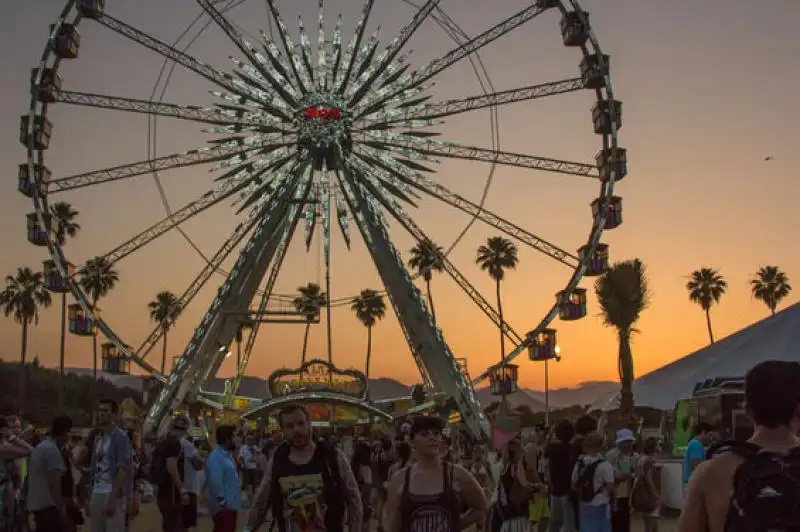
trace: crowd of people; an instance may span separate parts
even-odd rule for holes
[[[57,417],[46,438],[39,438],[16,417],[0,417],[0,532],[72,532],[83,525],[93,532],[135,531],[142,495],[153,489],[164,532],[183,532],[195,528],[202,511],[210,515],[215,532],[256,531],[264,527],[281,532],[369,532],[455,532],[473,527],[477,532],[628,532],[634,512],[641,515],[646,532],[658,532],[662,502],[655,464],[656,439],[638,440],[630,429],[619,429],[609,449],[592,416],[536,427],[530,439],[513,438],[496,451],[457,432],[451,437],[440,418],[419,416],[403,424],[393,436],[341,438],[315,433],[304,405],[288,404],[277,414],[280,430],[272,435],[246,434],[232,425],[217,426],[213,445],[190,437],[190,420],[181,414],[173,418],[165,437],[146,440],[139,450],[135,436],[121,425],[119,404],[106,399],[97,406],[96,425],[86,438],[75,434],[69,417]],[[756,428],[750,442],[726,442],[710,447],[711,427],[700,425],[686,452],[683,472],[688,491],[679,524],[679,532],[799,532],[800,526],[800,363],[765,362],[752,369],[746,377],[745,403]]]

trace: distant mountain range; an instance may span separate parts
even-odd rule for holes
[[[604,381],[585,382],[573,388],[560,388],[549,391],[550,408],[561,408],[577,405],[590,405],[604,404],[619,388],[619,383]],[[410,387],[392,379],[383,377],[370,380],[369,384],[372,398],[378,400],[404,397],[410,394]],[[515,393],[508,396],[509,403],[513,408],[524,404],[534,412],[545,411],[545,392],[528,389],[521,389]],[[239,394],[246,397],[261,398],[268,398],[266,380],[259,377],[245,376],[240,385]],[[141,376],[107,374],[100,372],[101,377],[120,387],[126,387],[141,391],[143,380]],[[488,388],[478,388],[477,393],[479,400],[484,407],[498,399],[489,393]],[[207,391],[220,393],[224,392],[224,378],[214,378],[207,387]],[[90,375],[92,370],[84,368],[64,368],[67,372],[82,375]]]

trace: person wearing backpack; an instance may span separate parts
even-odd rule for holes
[[[359,488],[348,460],[344,454],[326,442],[314,440],[309,412],[302,404],[294,403],[283,407],[278,414],[278,419],[285,441],[277,447],[265,470],[263,478],[254,498],[244,531],[255,532],[266,522],[267,514],[271,511],[279,532],[299,530],[306,532],[321,530],[329,532],[343,532],[347,521],[350,531],[361,527],[363,511]]]
[[[745,376],[745,402],[747,413],[755,426],[753,436],[746,442],[728,441],[709,451],[709,459],[697,466],[691,478],[678,526],[678,532],[800,532],[800,392],[800,363],[787,361],[765,361],[754,366]]]
[[[592,432],[583,437],[583,453],[578,459],[572,474],[572,484],[578,501],[580,532],[611,532],[611,497],[614,492],[615,480],[615,474],[613,466],[602,455],[603,438],[598,432]]]

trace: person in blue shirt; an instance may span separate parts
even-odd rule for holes
[[[683,467],[683,484],[687,485],[695,468],[706,459],[705,444],[712,431],[712,427],[706,423],[699,423],[695,431],[695,435],[689,442],[685,451]]]
[[[235,427],[228,425],[220,425],[216,431],[216,446],[206,461],[205,470],[205,486],[208,502],[208,506],[214,525],[213,532],[236,532],[238,512],[241,508],[241,486],[234,456],[235,444],[234,439]]]

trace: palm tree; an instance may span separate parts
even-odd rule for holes
[[[436,324],[436,316],[431,289],[431,281],[433,273],[443,271],[443,263],[442,258],[444,251],[442,247],[429,240],[421,240],[410,250],[411,256],[408,262],[409,267],[416,270],[417,274],[422,276],[426,284],[426,290],[432,318],[434,325]]]
[[[497,309],[500,322],[500,355],[501,365],[505,358],[505,323],[503,315],[501,296],[501,282],[504,278],[506,270],[515,269],[518,263],[518,249],[514,243],[503,237],[489,237],[485,244],[480,246],[477,251],[476,263],[483,270],[488,272],[491,278],[495,280],[496,284]]]
[[[169,291],[162,291],[156,294],[155,299],[148,304],[149,311],[151,320],[159,325],[162,331],[162,352],[161,373],[165,374],[168,342],[167,343],[168,332],[174,324],[183,310],[179,298],[173,293]]]
[[[636,331],[634,327],[643,311],[649,305],[650,293],[644,264],[638,258],[615,264],[595,282],[594,288],[598,299],[604,324],[617,330],[619,344],[618,359],[618,369],[621,387],[620,396],[620,414],[624,423],[629,424],[634,417],[634,400],[632,388],[634,376],[633,358],[631,346],[631,336]]]
[[[372,331],[372,327],[379,321],[385,317],[386,309],[386,305],[383,296],[374,290],[368,289],[364,289],[360,293],[351,303],[351,309],[355,314],[358,319],[367,329],[367,346],[365,366],[365,374],[368,380],[370,371]]]
[[[50,209],[51,214],[56,224],[56,232],[57,240],[60,246],[64,246],[68,238],[74,238],[82,228],[75,220],[79,215],[79,211],[75,210],[69,203],[61,201],[53,204]],[[61,297],[61,328],[59,365],[61,380],[59,388],[59,408],[63,409],[65,378],[64,380],[65,358],[67,299],[67,292],[62,292]]]
[[[328,300],[327,295],[317,283],[308,283],[307,285],[299,287],[297,290],[299,294],[293,301],[293,305],[298,312],[304,314],[306,321],[302,352],[301,365],[306,362],[308,339],[311,325],[318,316],[321,308],[327,305]]]
[[[22,418],[25,401],[25,389],[27,372],[26,365],[28,338],[28,329],[30,324],[38,324],[38,309],[49,307],[51,303],[51,296],[44,286],[43,274],[26,267],[20,267],[15,275],[5,277],[5,287],[0,294],[0,304],[6,317],[13,317],[15,321],[21,325],[21,340],[20,365],[18,379],[18,411]]]
[[[692,302],[699,304],[705,313],[710,343],[714,344],[714,338],[710,315],[710,310],[713,305],[719,303],[721,297],[725,294],[727,287],[727,281],[716,270],[708,267],[704,267],[691,273],[690,279],[685,286],[689,292],[689,297]]]
[[[87,293],[91,301],[93,313],[97,308],[97,304],[99,300],[107,295],[116,285],[119,279],[118,274],[111,263],[105,257],[99,256],[88,261],[80,273],[80,284]],[[95,383],[97,379],[97,325],[93,323],[93,379]],[[92,398],[96,397],[93,391]]]
[[[769,309],[772,315],[775,314],[777,306],[784,298],[788,296],[792,289],[787,275],[776,266],[765,266],[760,268],[753,278],[750,282],[751,286],[752,294],[755,298],[761,300]]]

